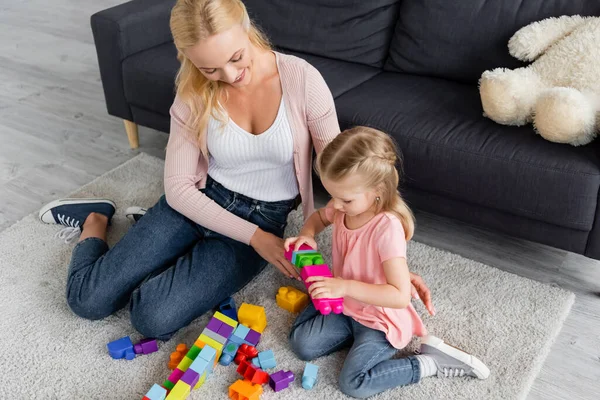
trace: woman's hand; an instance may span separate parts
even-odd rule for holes
[[[308,289],[311,297],[315,299],[324,298],[334,298],[345,297],[347,290],[347,281],[341,278],[334,278],[319,276],[311,276],[306,279],[306,283],[312,283]]]
[[[301,236],[287,238],[284,243],[284,247],[285,251],[289,251],[290,246],[294,243],[294,251],[298,250],[303,244],[307,244],[315,250],[317,250],[317,244],[313,236],[303,235],[299,235]]]
[[[417,299],[421,299],[429,313],[433,316],[436,314],[435,308],[433,306],[431,298],[431,294],[429,289],[425,283],[422,277],[410,271],[410,278],[412,286],[411,291],[413,297]]]
[[[283,239],[280,238],[259,228],[258,227],[251,239],[250,244],[262,258],[272,264],[284,274],[292,278],[300,279],[299,275],[295,267],[285,258],[284,243]]]

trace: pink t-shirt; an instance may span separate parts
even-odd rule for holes
[[[355,280],[372,284],[383,284],[387,283],[382,263],[392,258],[401,257],[406,258],[406,243],[404,229],[399,219],[391,213],[380,213],[365,225],[355,230],[347,229],[344,222],[344,213],[336,212],[334,208],[328,207],[325,214],[328,220],[333,223],[332,273],[336,277]],[[383,331],[391,345],[398,349],[404,348],[411,340],[413,336],[424,336],[427,332],[423,323],[412,304],[403,309],[397,309],[370,305],[359,301],[347,296],[344,300],[344,313],[363,325],[373,329]]]

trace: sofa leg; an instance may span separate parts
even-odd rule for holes
[[[124,123],[128,138],[129,142],[131,148],[134,149],[138,148],[139,145],[138,126],[137,124],[128,120],[124,120]]]

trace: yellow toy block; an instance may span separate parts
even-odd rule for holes
[[[227,316],[217,311],[213,316],[215,318],[233,327],[234,328],[236,328],[238,324],[238,322]]]
[[[190,365],[192,364],[193,360],[186,355],[178,365],[177,368],[184,372],[186,372]]]
[[[262,333],[266,327],[267,321],[265,312],[264,307],[259,306],[246,303],[242,303],[238,311],[238,318],[240,323],[260,333]]]
[[[202,376],[199,379],[197,383],[194,387],[194,391],[195,390],[202,386],[205,382],[207,376],[207,372],[204,372]]]
[[[262,395],[263,389],[260,384],[253,384],[248,380],[238,380],[229,387],[229,395],[230,399],[235,400],[259,400],[261,393]]]
[[[280,287],[276,296],[276,301],[279,306],[284,309],[290,312],[296,313],[300,311],[308,304],[309,299],[307,294],[293,287],[289,286],[283,286],[285,287]]]
[[[180,380],[179,380],[166,398],[166,400],[185,400],[189,396],[191,389],[191,387],[186,383]]]

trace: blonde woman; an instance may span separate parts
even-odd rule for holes
[[[292,244],[296,250],[304,243],[316,248],[315,235],[333,223],[332,258],[333,278],[311,277],[307,280],[312,298],[344,298],[344,314],[321,315],[312,304],[299,315],[291,330],[290,341],[293,349],[300,358],[308,361],[346,347],[351,346],[340,375],[340,389],[350,397],[365,398],[394,387],[415,383],[423,378],[436,375],[449,377],[468,376],[485,379],[489,376],[489,370],[481,361],[465,352],[448,345],[435,336],[427,336],[425,326],[411,303],[410,274],[406,258],[406,242],[411,239],[414,229],[414,216],[397,191],[399,179],[396,148],[390,137],[381,131],[365,127],[357,127],[340,133],[318,156],[316,167],[324,186],[332,198],[326,207],[318,210],[307,220],[298,237],[289,238],[284,242],[287,250]],[[413,336],[423,336],[420,355],[396,359],[391,358],[412,340]]]
[[[115,209],[114,203],[107,199],[64,199],[50,203],[39,212],[42,221],[66,226],[59,235],[67,240],[79,237],[68,272],[67,302],[78,316],[90,319],[102,319],[129,304],[133,326],[145,336],[166,339],[219,302],[244,286],[270,262],[289,277],[297,277],[296,269],[285,259],[282,238],[288,214],[301,199],[305,216],[313,212],[311,172],[312,148],[318,153],[340,132],[332,96],[319,72],[302,59],[272,51],[268,42],[252,23],[242,2],[238,0],[178,0],[172,11],[170,25],[181,66],[176,79],[176,97],[170,111],[171,125],[164,170],[165,195],[139,219],[141,214],[131,216],[137,221],[123,238],[110,250],[106,242],[106,231]],[[413,280],[423,296],[429,296],[427,288],[416,275]]]

